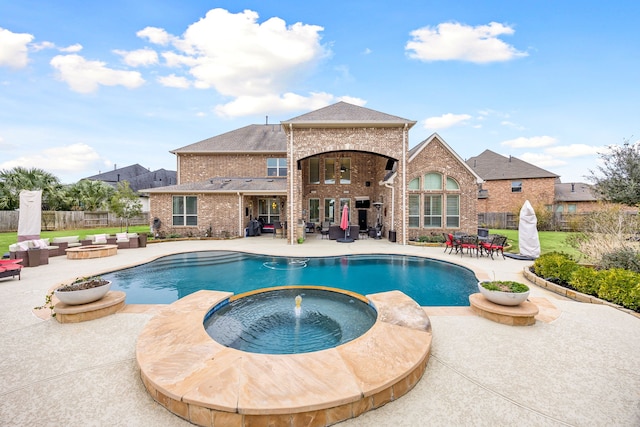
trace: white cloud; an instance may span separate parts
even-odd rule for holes
[[[187,78],[181,76],[177,76],[174,74],[169,74],[171,75],[158,77],[157,80],[160,84],[166,87],[179,88],[185,89],[190,87],[191,84]]]
[[[350,102],[363,104],[365,102],[357,98],[348,98],[336,99],[333,95],[326,93],[312,93],[307,97],[292,93],[286,93],[282,95],[274,94],[270,94],[262,96],[241,96],[226,104],[216,106],[214,111],[218,116],[227,117],[236,117],[244,115],[257,114],[267,112],[270,114],[276,114],[302,110],[313,110],[321,108],[339,100],[345,100],[345,102]]]
[[[437,117],[431,117],[424,120],[424,128],[433,130],[443,129],[462,124],[471,119],[471,116],[467,114],[458,114],[446,113],[441,116]]]
[[[190,56],[176,54],[175,52],[171,52],[167,51],[169,52],[164,52],[160,55],[165,59],[165,64],[169,67],[178,67],[185,66],[190,67],[194,66],[198,64],[198,59],[194,58]]]
[[[140,38],[145,39],[154,44],[165,46],[169,44],[175,38],[161,28],[153,27],[147,27],[139,31],[135,34]]]
[[[571,145],[552,147],[544,150],[545,153],[553,156],[566,158],[588,156],[596,155],[603,151],[603,147],[591,146],[584,144],[571,144]]]
[[[12,160],[4,162],[0,165],[0,169],[11,169],[18,166],[31,168],[32,167],[40,168],[48,171],[54,174],[63,173],[75,173],[94,170],[96,163],[100,161],[100,156],[93,148],[86,144],[82,143],[78,143],[66,146],[54,147],[46,149],[39,153],[35,153]]]
[[[527,52],[521,52],[498,38],[502,35],[512,35],[514,32],[513,28],[496,22],[474,27],[454,22],[440,24],[435,27],[424,27],[411,32],[412,40],[406,43],[405,49],[408,53],[410,58],[426,61],[434,61],[457,60],[479,63],[485,63],[511,60],[520,57],[527,56]]]
[[[51,49],[55,48],[55,44],[51,42],[47,41],[43,41],[45,42],[37,43],[33,43],[29,45],[30,49],[36,52],[47,49]]]
[[[81,44],[78,43],[65,47],[58,49],[62,52],[67,53],[76,53],[82,50],[83,48],[83,46]]]
[[[188,27],[182,36],[173,40],[173,45],[178,51],[178,61],[191,67],[189,71],[196,81],[195,88],[214,88],[221,94],[234,97],[249,96],[254,98],[282,92],[327,54],[324,47],[320,44],[320,32],[324,29],[319,26],[296,23],[288,26],[282,19],[274,17],[258,24],[258,13],[248,10],[237,14],[233,14],[223,9],[213,9],[208,12],[204,18]],[[188,65],[185,57],[191,57],[194,63]],[[163,55],[167,61],[169,56]]]
[[[89,61],[78,55],[57,55],[49,62],[59,72],[59,78],[68,84],[72,90],[81,93],[89,93],[94,92],[98,89],[99,85],[112,86],[121,85],[130,89],[138,87],[145,83],[140,73],[132,71],[127,71],[117,70],[106,67],[104,62],[96,61]]]
[[[158,63],[158,54],[153,49],[145,48],[131,51],[114,50],[113,52],[121,56],[122,56],[124,63],[129,66],[134,67],[154,65]]]
[[[535,165],[542,168],[546,168],[562,166],[567,164],[567,162],[556,157],[551,155],[546,154],[532,153],[525,153],[517,157],[524,161]]]
[[[362,53],[365,55],[368,55],[372,53],[372,50],[370,48],[366,48]]]
[[[0,27],[0,66],[7,66],[13,68],[21,68],[26,67],[28,60],[28,44],[34,39],[33,35],[25,33],[14,33]]]
[[[546,147],[554,144],[557,142],[556,138],[549,136],[538,136],[529,138],[521,137],[514,139],[501,142],[501,145],[510,147],[515,148],[531,148]]]

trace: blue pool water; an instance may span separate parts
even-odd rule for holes
[[[310,258],[277,257],[225,251],[204,251],[165,256],[146,264],[102,275],[106,279],[112,281],[111,289],[126,292],[126,302],[132,304],[168,304],[201,289],[227,291],[237,294],[263,288],[291,285],[309,285],[339,288],[365,295],[399,289],[422,306],[469,306],[468,296],[477,291],[477,279],[471,270],[452,264],[425,258],[400,255],[356,255]]]

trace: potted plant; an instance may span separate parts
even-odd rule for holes
[[[81,277],[76,279],[70,284],[61,286],[54,291],[55,296],[62,302],[69,305],[75,305],[84,304],[96,301],[104,297],[110,288],[111,282],[99,276],[92,276],[88,277]]]
[[[496,304],[510,306],[515,306],[520,304],[528,298],[530,291],[529,287],[527,285],[513,281],[502,281],[495,280],[491,281],[478,282],[478,287],[481,294],[488,300]]]

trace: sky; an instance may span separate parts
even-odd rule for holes
[[[609,146],[640,140],[640,2],[619,0],[570,2],[553,0],[491,1],[359,1],[165,1],[161,0],[63,1],[0,0],[0,171],[20,166],[41,168],[56,175],[63,183],[137,163],[147,168],[176,170],[176,158],[170,151],[247,125],[280,122],[342,100],[417,122],[408,135],[410,149],[437,132],[460,157],[466,160],[488,149],[506,156],[514,156],[561,176],[562,182],[587,182]]]

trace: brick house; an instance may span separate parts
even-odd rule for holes
[[[508,212],[517,214],[527,199],[535,208],[552,206],[555,199],[555,185],[558,180],[559,176],[553,173],[511,156],[507,157],[498,154],[490,150],[486,150],[479,155],[468,159],[466,163],[473,170],[484,180],[477,195],[478,201],[478,213],[501,213]]]
[[[481,180],[438,135],[433,135],[409,151],[408,131],[416,122],[343,102],[340,102],[276,124],[251,125],[174,150],[177,160],[178,185],[147,190],[151,201],[151,214],[162,222],[164,229],[184,235],[204,235],[207,230],[231,236],[243,236],[250,220],[259,218],[266,224],[277,222],[287,223],[286,235],[288,243],[295,243],[301,230],[298,225],[306,222],[339,224],[343,205],[349,206],[349,223],[365,228],[381,224],[384,236],[395,235],[398,243],[405,244],[408,238],[431,233],[455,230],[475,230],[477,226],[476,205],[477,185]]]

